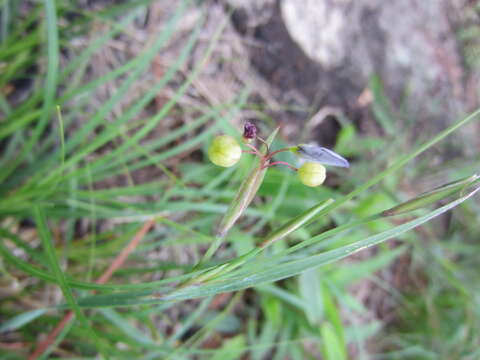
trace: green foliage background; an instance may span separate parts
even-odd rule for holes
[[[359,134],[349,119],[343,119],[335,150],[354,159],[350,172],[328,170],[339,181],[335,187],[305,188],[288,169],[269,169],[253,203],[229,233],[214,256],[201,266],[196,266],[202,252],[214,242],[213,231],[243,181],[254,167],[253,159],[245,155],[236,167],[223,169],[181,154],[191,150],[203,155],[212,137],[221,131],[239,137],[239,131],[229,120],[242,109],[250,108],[263,115],[262,134],[273,133],[276,122],[250,101],[248,88],[229,104],[187,108],[177,104],[205,67],[228,19],[222,19],[200,62],[194,64],[160,111],[145,117],[145,109],[184,67],[200,38],[203,19],[185,42],[178,60],[119,116],[113,111],[151,65],[155,55],[169,44],[183,13],[196,4],[180,0],[174,18],[144,46],[144,51],[101,77],[87,80],[87,69],[93,55],[120,33],[147,7],[150,1],[129,1],[94,12],[78,10],[76,17],[68,18],[76,2],[46,0],[34,3],[27,17],[18,13],[21,2],[3,0],[0,60],[1,159],[0,164],[0,242],[2,281],[6,295],[2,297],[0,335],[3,343],[18,342],[28,344],[18,351],[0,347],[2,359],[21,359],[32,350],[40,333],[53,329],[68,308],[75,311],[75,322],[67,326],[47,353],[66,358],[93,358],[100,353],[104,358],[187,359],[305,359],[309,358],[346,359],[350,355],[357,359],[475,359],[480,357],[478,246],[479,203],[471,198],[476,191],[478,159],[459,158],[433,166],[430,160],[441,141],[465,124],[478,120],[478,110],[436,135],[419,137],[413,145],[409,126],[396,121],[379,79],[372,75],[370,88],[374,96],[372,108],[386,135],[380,138]],[[370,311],[349,290],[361,281],[370,281],[387,293],[395,307],[395,321],[388,323],[361,318]],[[93,282],[151,217],[157,224],[107,285]],[[60,65],[60,54],[76,37],[88,31],[93,22],[109,24],[109,30],[100,34],[68,63]],[[412,283],[407,289],[398,289],[380,275],[401,257],[409,258]],[[153,138],[151,132],[170,115],[193,114],[194,120]],[[121,81],[110,98],[92,111],[88,104],[101,85]],[[25,98],[13,102],[6,90],[26,77],[34,81]],[[167,249],[188,254],[189,262],[150,258],[149,254]],[[339,261],[379,243],[375,251],[360,261]],[[154,168],[163,174],[139,183],[134,175]],[[221,306],[212,306],[219,294],[234,291]],[[279,232],[283,236],[264,249],[258,245]],[[45,294],[61,289],[62,298],[45,301]],[[171,314],[189,305],[191,310],[174,319]],[[279,135],[272,144],[276,149],[287,145]],[[416,186],[424,178],[432,179],[429,189]],[[80,237],[77,227],[82,220],[89,225]],[[419,196],[422,192],[452,181],[457,181]],[[441,215],[454,208],[447,223]],[[167,333],[158,324],[172,322]],[[301,227],[292,233],[292,220]],[[204,346],[216,338],[216,347]],[[384,242],[395,238],[395,247]],[[120,176],[131,181],[114,181]]]

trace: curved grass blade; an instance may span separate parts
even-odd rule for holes
[[[193,279],[192,283],[201,283],[231,272],[244,264],[256,256],[267,247],[274,243],[274,242],[282,239],[302,226],[316,216],[320,211],[333,202],[332,198],[325,201],[309,209],[285,224],[277,230],[268,235],[267,237],[259,247],[253,249],[247,253],[227,263],[213,269],[209,271],[197,278]]]
[[[183,12],[185,7],[185,2],[182,2],[175,14],[169,22],[168,26],[147,50],[134,61],[139,61],[133,71],[123,82],[119,88],[112,97],[105,102],[91,119],[75,132],[75,135],[68,139],[66,143],[66,148],[67,154],[84,142],[86,138],[113,108],[125,95],[133,84],[145,70],[170,37],[178,20]],[[122,115],[116,122],[109,124],[105,132],[95,138],[94,142],[89,143],[71,155],[65,163],[51,172],[50,168],[47,176],[43,173],[35,175],[29,182],[30,184],[43,183],[56,176],[83,159],[87,155],[117,135],[119,124],[125,122],[145,105],[144,101],[154,97],[167,80],[161,79],[156,85],[154,90],[152,89],[143,96],[142,100],[133,105],[126,114]],[[116,128],[117,131],[111,131]]]
[[[336,228],[329,230],[310,239],[306,240],[287,249],[274,256],[271,260],[280,259],[284,256],[300,250],[306,247],[317,243],[327,238],[338,234],[355,226],[380,219],[381,217],[397,215],[421,208],[459,192],[468,187],[477,183],[479,179],[477,175],[472,175],[472,176],[450,183],[436,189],[430,191],[413,199],[377,214],[369,216],[368,218],[362,219],[336,227]]]
[[[382,216],[391,216],[401,214],[419,209],[452,195],[465,189],[479,182],[480,176],[475,174],[474,175],[444,185],[420,195],[403,203],[382,212]]]
[[[78,281],[67,277],[66,281],[70,287],[87,290],[108,291],[132,290],[145,289],[156,289],[156,291],[172,291],[172,286],[163,286],[177,282],[186,281],[194,277],[199,276],[206,272],[209,269],[204,269],[173,277],[167,279],[137,284],[98,284],[91,282]],[[53,275],[47,273],[13,255],[9,249],[0,241],[0,253],[4,259],[12,264],[25,273],[42,280],[54,283],[59,284],[58,278]]]
[[[27,142],[23,147],[20,152],[12,161],[0,174],[0,184],[17,168],[32,149],[39,139],[42,133],[48,124],[49,118],[53,108],[57,85],[59,61],[59,42],[57,18],[57,11],[55,3],[51,1],[44,0],[45,13],[46,17],[47,39],[47,48],[48,58],[47,75],[45,85],[44,98],[42,112],[39,120]]]
[[[44,250],[49,261],[51,269],[53,272],[56,278],[64,296],[69,306],[74,312],[76,316],[85,328],[89,335],[96,345],[97,349],[107,358],[104,346],[99,340],[98,336],[90,326],[87,319],[79,307],[75,299],[71,289],[66,280],[65,275],[61,269],[56,253],[52,237],[48,228],[44,214],[37,205],[34,209],[34,215],[37,226]]]
[[[18,329],[30,322],[34,320],[44,314],[48,309],[34,309],[36,310],[27,311],[15,316],[7,321],[0,325],[0,333],[4,332],[13,331]]]
[[[368,181],[341,198],[336,200],[333,204],[324,209],[324,214],[326,214],[341,206],[342,205],[381,181],[389,175],[405,165],[410,161],[433,146],[464,125],[478,118],[480,114],[480,108],[478,109],[441,132],[425,143],[419,146],[412,152],[399,158],[388,168],[380,172]]]
[[[298,274],[306,270],[337,261],[369,247],[379,244],[387,240],[398,236],[448,211],[462,203],[477,193],[480,189],[478,187],[467,194],[429,213],[380,233],[341,247],[302,259],[274,265],[261,270],[255,269],[255,271],[241,276],[231,274],[226,278],[199,285],[194,285],[180,289],[166,295],[148,293],[148,291],[111,294],[87,297],[79,300],[78,304],[82,307],[102,307],[160,303],[172,301],[178,301],[213,295],[224,292],[236,291],[268,282],[278,281]]]
[[[300,215],[291,220],[280,228],[269,235],[267,237],[260,246],[262,249],[268,246],[274,242],[279,240],[285,237],[305,224],[313,218],[322,210],[327,206],[333,203],[335,201],[332,199],[328,199],[312,207]]]
[[[241,277],[230,277],[225,280],[190,288],[182,289],[169,295],[162,297],[163,300],[178,300],[190,298],[192,295],[199,296],[207,296],[221,292],[239,290],[262,283],[276,281],[296,275],[308,269],[316,267],[342,259],[364,249],[381,243],[391,238],[396,237],[436,217],[457,206],[468,199],[479,191],[480,186],[459,199],[453,201],[442,207],[416,219],[395,227],[386,231],[348,245],[303,259],[281,264]]]

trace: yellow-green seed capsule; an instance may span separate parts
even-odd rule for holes
[[[241,157],[242,153],[241,148],[237,142],[234,137],[227,135],[223,135],[215,137],[208,150],[208,156],[211,161],[215,164],[219,166],[226,167],[230,167],[237,163]]]
[[[304,185],[312,187],[319,186],[325,181],[326,177],[326,168],[322,165],[318,163],[312,162],[305,162],[298,170],[298,175],[300,180]]]

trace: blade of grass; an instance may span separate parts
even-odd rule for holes
[[[41,360],[45,360],[49,359],[51,353],[63,340],[74,326],[74,322],[68,322],[70,323],[66,324],[56,336],[55,341],[52,342],[45,350],[38,359]],[[32,356],[36,354],[31,354],[33,355],[27,359],[30,360],[34,360],[37,358]]]
[[[41,342],[31,354],[28,358],[28,360],[34,360],[40,357],[42,358],[46,355],[50,353],[57,342],[62,338],[62,334],[66,334],[66,332],[73,326],[74,312],[70,310],[57,325],[49,334],[47,338]]]
[[[170,336],[166,342],[167,346],[172,346],[180,341],[181,337],[186,333],[205,312],[208,308],[211,303],[212,303],[213,297],[208,297],[203,300],[189,316],[179,325],[174,333]]]
[[[195,346],[200,347],[203,342],[205,341],[209,334],[222,319],[228,314],[233,311],[234,308],[242,298],[243,294],[244,293],[240,292],[233,297],[223,311],[222,311],[210,321],[207,325],[203,327],[197,332],[180,347],[179,347],[166,358],[166,360],[173,359],[177,359],[177,357],[183,355],[187,356],[188,352],[194,352]]]
[[[93,195],[93,183],[91,178],[91,174],[92,173],[88,172],[89,178],[88,188],[89,196],[90,214],[91,228],[91,232],[89,252],[87,262],[86,281],[91,282],[93,270],[96,258],[96,253],[97,233],[96,229],[97,223],[97,210],[96,203],[95,199]],[[89,163],[86,163],[87,169],[89,169]]]
[[[106,319],[112,323],[119,329],[136,342],[145,346],[151,347],[155,348],[164,347],[157,344],[150,338],[146,336],[146,334],[140,331],[135,327],[125,320],[123,316],[122,316],[112,309],[99,309],[99,311]],[[167,347],[164,348],[167,350]]]
[[[50,234],[43,211],[38,206],[33,209],[35,219],[43,247],[50,264],[51,269],[55,275],[56,278],[66,300],[76,316],[88,332],[89,336],[93,341],[98,349],[104,357],[108,359],[107,353],[103,344],[99,341],[99,337],[90,326],[87,319],[82,312],[75,299],[73,293],[59,264],[55,248],[53,244],[53,240]]]
[[[88,297],[80,300],[78,305],[86,307],[122,306],[138,304],[150,304],[184,300],[193,298],[213,295],[223,292],[236,291],[263,283],[276,281],[296,275],[308,269],[313,268],[342,259],[364,249],[381,243],[391,238],[396,237],[452,209],[476,194],[480,189],[479,187],[465,195],[429,213],[380,233],[330,251],[314,255],[298,260],[280,264],[238,276],[234,273],[211,282],[192,286],[173,291],[171,294],[147,296],[145,292],[136,294],[132,292],[123,294],[112,294]]]
[[[44,95],[44,101],[41,116],[36,126],[29,139],[20,152],[4,170],[0,174],[0,183],[4,181],[22,162],[26,155],[32,150],[34,145],[37,143],[47,124],[53,107],[57,84],[59,61],[58,27],[55,2],[51,0],[44,0],[46,19],[45,23],[47,27],[47,46],[48,64]]]
[[[101,36],[94,39],[79,55],[74,57],[65,67],[61,72],[59,76],[59,80],[62,81],[66,80],[67,76],[69,75],[79,67],[81,67],[81,63],[87,63],[88,61],[95,52],[109,40],[115,36],[128,26],[140,12],[139,9],[135,9],[132,13],[128,14],[125,18],[118,22],[113,22],[110,30]],[[71,85],[69,89],[74,89]]]
[[[344,349],[341,344],[341,341],[335,331],[333,327],[330,323],[323,323],[321,327],[321,334],[323,342],[321,349],[325,360],[346,360],[347,356]]]
[[[65,150],[64,131],[63,120],[60,106],[57,105],[56,110],[57,108],[57,117],[59,125],[59,132],[61,144],[61,159],[60,157],[62,167],[65,161]]]
[[[3,48],[4,47],[9,34],[10,16],[10,1],[8,0],[4,0],[2,5],[1,16],[1,26],[0,33],[1,37],[0,41]]]
[[[396,206],[382,212],[382,216],[388,216],[401,214],[425,207],[433,203],[463,190],[464,188],[469,187],[477,183],[480,177],[475,174],[472,176],[449,183],[420,195],[399,205]]]
[[[311,220],[325,208],[335,201],[332,199],[328,199],[314,206],[306,211],[300,215],[294,218],[284,225],[277,230],[268,235],[265,239],[260,246],[263,249],[270,245],[276,241],[280,240],[287,236]]]
[[[251,283],[259,283],[264,282],[263,279],[269,279],[266,281],[276,281],[294,275],[311,267],[322,265],[342,259],[354,253],[385,241],[393,237],[396,237],[448,211],[462,203],[477,193],[480,188],[476,188],[464,196],[452,201],[448,204],[415,219],[380,233],[341,247],[302,259],[273,266],[257,273],[250,273],[251,276],[247,276],[243,279],[239,278],[233,274],[223,281],[224,284],[229,281],[233,282],[237,281]]]
[[[102,284],[109,280],[113,273],[119,268],[120,268],[130,253],[137,247],[139,243],[154,224],[154,219],[147,221],[129,243],[115,259],[108,268],[97,281],[98,284]],[[48,349],[51,343],[52,344],[62,331],[70,322],[74,317],[75,311],[69,311],[62,320],[40,345],[37,348],[33,353],[29,360],[34,360]],[[64,278],[64,284],[68,285]],[[86,317],[83,321],[87,322]],[[40,218],[41,221],[45,219]],[[82,312],[80,315],[83,316]]]
[[[476,111],[444,130],[430,140],[418,147],[411,153],[401,157],[395,161],[392,165],[385,170],[379,173],[370,180],[357,188],[331,205],[330,208],[325,210],[329,212],[355,197],[372,186],[378,183],[390,174],[401,168],[410,161],[436,144],[453,132],[475,119],[480,115],[480,109],[477,109]]]
[[[480,115],[480,109],[477,110],[461,120],[457,122],[437,135],[427,142],[421,145],[411,153],[401,157],[394,162],[391,166],[376,175],[371,179],[346,195],[338,199],[336,199],[334,203],[326,207],[318,216],[322,216],[329,213],[355,197],[368,189],[382,180],[431,147],[462,126],[475,119]],[[291,252],[310,245],[312,239],[311,240],[300,243],[286,251]],[[337,231],[337,228],[332,230]]]
[[[91,164],[93,169],[102,168],[116,157],[123,156],[122,154],[130,150],[132,145],[148,134],[158,123],[158,122],[164,118],[177,102],[181,95],[183,95],[197,76],[208,60],[221,34],[223,29],[226,25],[226,21],[223,21],[212,38],[204,56],[192,72],[170,100],[165,104],[159,112],[146,123],[144,127],[139,130],[125,142],[115,150],[99,159]],[[191,140],[192,141],[197,141],[201,136]],[[186,46],[187,54],[190,49]],[[79,157],[78,152],[75,157],[75,158]],[[135,169],[135,167],[131,167],[131,171]],[[154,158],[153,156],[147,162]],[[68,174],[72,176],[76,174]],[[140,166],[141,163],[136,165]],[[156,161],[159,161],[157,157]]]
[[[204,269],[186,274],[172,277],[162,280],[139,284],[102,284],[92,283],[70,279],[67,279],[68,284],[72,287],[80,289],[104,291],[133,290],[152,288],[166,291],[171,290],[171,286],[162,289],[163,285],[171,284],[173,282],[178,282],[185,281],[201,274],[208,270]],[[13,255],[9,249],[0,241],[0,252],[4,259],[12,264],[25,273],[42,280],[58,284],[58,280],[52,275],[45,272]]]
[[[168,24],[166,29],[148,48],[145,53],[139,56],[136,60],[136,65],[133,71],[122,84],[114,95],[98,110],[96,114],[67,140],[66,148],[68,154],[77,146],[82,144],[95,127],[102,123],[105,117],[122,98],[127,92],[131,86],[145,70],[152,60],[170,37],[179,18],[185,9],[185,1],[183,1]],[[34,186],[38,183],[47,182],[59,175],[63,170],[71,169],[73,165],[77,163],[90,153],[110,140],[118,134],[118,126],[128,120],[143,107],[144,103],[148,101],[158,90],[159,85],[157,85],[152,89],[136,104],[116,121],[106,126],[105,130],[91,142],[87,144],[69,157],[65,164],[52,171],[51,167],[47,167],[44,171],[38,172],[28,182]],[[160,85],[167,81],[161,79]],[[95,164],[91,164],[93,170]]]
[[[125,153],[121,156],[117,154],[112,154],[110,161],[102,164],[97,164],[99,169],[109,176],[116,173],[113,168],[117,165],[119,157],[124,157],[128,160],[134,162],[129,166],[130,170],[135,170],[158,163],[158,162],[163,161],[177,154],[181,153],[202,142],[209,136],[209,134],[215,131],[219,121],[217,118],[215,124],[211,126],[196,137],[184,142],[169,150],[160,152],[159,154],[152,154],[145,160],[134,160],[142,154],[135,154],[130,151]],[[235,112],[243,106],[247,98],[248,90],[243,90],[236,101],[232,106],[231,112],[224,117],[230,116],[233,117]],[[159,139],[144,145],[149,147],[151,151],[158,150],[159,144],[167,144],[163,139]],[[214,108],[200,118],[209,118],[219,114],[218,110]],[[152,118],[148,121],[158,121],[156,118]],[[114,151],[125,151],[125,149],[117,149]],[[165,138],[170,140],[170,135],[166,135]],[[162,117],[167,113],[157,114]],[[173,131],[172,134],[176,132],[177,131]]]
[[[231,272],[248,262],[249,260],[253,259],[263,251],[267,247],[274,243],[274,242],[282,239],[302,226],[317,215],[323,209],[334,201],[329,199],[309,209],[285,224],[278,229],[267,236],[260,246],[251,250],[251,251],[233,260],[226,264],[221,268],[215,268],[209,272],[204,273],[198,278],[193,280],[192,282],[202,282],[213,279]]]
[[[7,321],[0,325],[0,333],[10,331],[14,331],[20,328],[26,324],[45,314],[46,309],[34,309],[36,310],[27,311],[15,316]]]
[[[283,171],[282,176],[282,181],[280,187],[277,192],[274,198],[270,202],[267,209],[266,209],[264,217],[257,222],[250,232],[250,233],[254,234],[259,231],[270,221],[275,218],[275,214],[278,209],[285,199],[289,186],[291,179],[291,174]]]

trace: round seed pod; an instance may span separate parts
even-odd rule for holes
[[[312,162],[305,162],[298,170],[298,175],[300,180],[304,185],[312,187],[319,186],[325,181],[326,177],[326,168],[322,165],[318,163]]]
[[[224,167],[230,167],[237,163],[241,157],[242,153],[241,148],[237,142],[234,137],[227,135],[222,135],[214,138],[208,150],[208,156],[211,161],[216,165]]]

